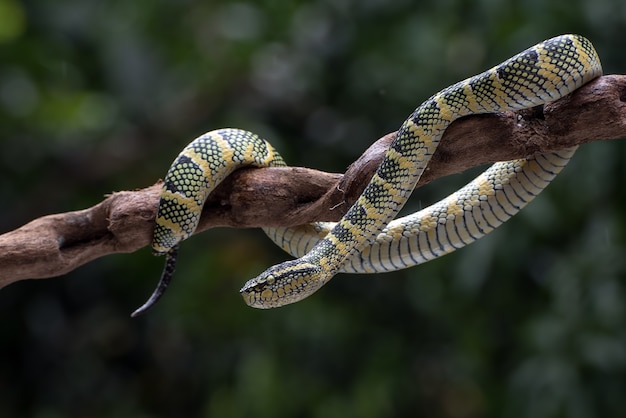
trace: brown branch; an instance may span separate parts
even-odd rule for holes
[[[482,164],[524,157],[536,153],[552,151],[592,141],[626,137],[626,75],[603,76],[573,94],[541,109],[467,117],[455,122],[449,127],[420,184]],[[13,231],[0,236],[0,287],[22,279],[58,276],[94,259],[112,253],[132,252],[150,244],[160,187],[158,183],[143,190],[116,192],[95,206],[84,210],[46,216],[35,220]],[[206,205],[198,232],[217,226],[244,227],[295,225],[318,220],[338,220],[359,194],[375,170],[393,136],[389,133],[369,148],[342,176],[299,167],[287,168],[243,169],[230,176],[212,195]]]

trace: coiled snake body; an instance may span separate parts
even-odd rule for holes
[[[496,163],[466,186],[434,205],[408,216],[392,221],[407,200],[435,150],[444,131],[451,122],[466,115],[524,109],[541,105],[564,96],[601,74],[600,61],[591,43],[579,35],[563,35],[543,42],[480,74],[450,86],[425,101],[403,123],[377,171],[357,201],[338,223],[319,223],[291,228],[264,228],[268,236],[282,248],[298,258],[272,267],[246,283],[240,291],[248,305],[260,308],[271,308],[295,302],[313,293],[339,272],[368,273],[390,271],[413,266],[448,253],[479,239],[515,214],[539,193],[567,163],[575,148],[513,161]],[[226,176],[240,165],[279,166],[285,164],[271,145],[254,134],[236,129],[223,129],[202,135],[187,146],[175,160],[166,176],[160,201],[152,247],[155,254],[167,254],[166,266],[159,285],[148,302],[133,314],[141,313],[157,301],[171,279],[179,243],[194,233],[206,196]]]

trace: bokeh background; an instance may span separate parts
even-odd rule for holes
[[[493,417],[625,417],[626,389],[626,141],[586,144],[555,183],[523,212],[483,240],[444,258],[393,275],[339,276],[310,299],[275,311],[248,309],[237,292],[241,285],[266,267],[287,258],[257,230],[214,229],[189,240],[182,247],[178,271],[170,291],[149,314],[133,320],[128,316],[153,290],[163,264],[147,250],[99,259],[60,278],[19,282],[0,291],[0,416],[5,417],[425,417],[460,418]],[[91,207],[112,191],[147,187],[163,176],[178,151],[200,133],[229,125],[256,131],[271,141],[291,164],[342,172],[373,140],[394,129],[426,97],[449,84],[479,72],[548,37],[573,31],[591,38],[602,57],[606,73],[626,73],[626,3],[622,0],[479,0],[366,0],[166,1],[0,0],[0,232],[6,232],[42,215]],[[471,178],[474,172],[440,181],[417,192],[410,209],[435,201]]]

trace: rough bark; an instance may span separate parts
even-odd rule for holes
[[[626,137],[626,75],[603,76],[566,97],[546,106],[525,111],[472,116],[454,122],[445,133],[441,143],[419,185],[478,165],[524,157],[537,153],[548,152],[593,141]],[[19,280],[58,276],[94,259],[108,254],[132,252],[149,245],[160,191],[160,182],[142,190],[115,192],[90,209],[51,215],[37,219],[13,231],[0,235],[0,287]],[[280,168],[243,169],[235,173],[216,189],[206,204],[197,233],[216,226],[243,227],[274,226],[289,226],[322,220],[331,221],[339,219],[359,195],[373,174],[393,136],[391,132],[377,141],[342,175],[298,167]]]

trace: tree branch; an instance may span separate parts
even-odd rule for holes
[[[525,157],[533,154],[553,151],[593,141],[626,137],[626,75],[603,76],[565,98],[546,106],[525,111],[472,116],[454,122],[445,133],[441,143],[419,185],[478,165]],[[0,235],[0,287],[22,279],[52,277],[66,273],[94,259],[108,254],[132,252],[149,245],[160,191],[160,182],[145,189],[113,193],[100,203],[88,209],[46,216],[35,220],[13,231]],[[393,136],[393,132],[377,140],[342,176],[299,167],[238,170],[214,191],[205,206],[197,233],[216,226],[245,227],[272,226],[291,226],[320,220],[331,221],[339,219],[359,195],[373,174]]]

